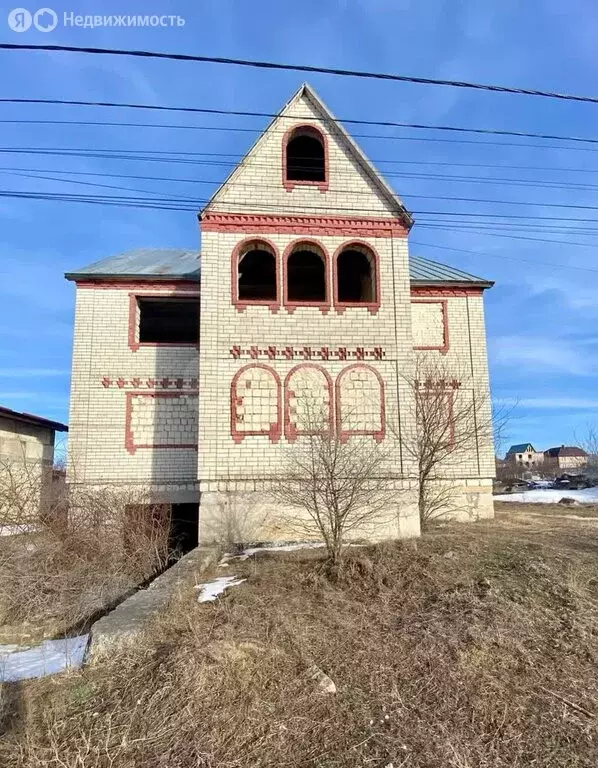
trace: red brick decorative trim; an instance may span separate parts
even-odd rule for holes
[[[385,386],[383,378],[377,370],[370,365],[357,363],[346,367],[340,372],[336,379],[335,386],[336,416],[337,436],[341,442],[345,442],[353,435],[372,435],[376,442],[381,442],[386,437],[386,418],[385,395]],[[341,390],[342,380],[348,372],[357,369],[363,369],[374,374],[378,381],[380,397],[380,430],[347,430],[343,429],[342,420],[342,394]]]
[[[295,359],[310,360],[320,360],[324,361],[333,360],[345,361],[350,360],[363,361],[368,359],[381,360],[385,358],[386,354],[385,349],[379,346],[371,348],[359,347],[354,348],[321,346],[317,348],[309,345],[299,346],[286,346],[268,345],[263,347],[256,345],[245,348],[240,345],[233,345],[229,352],[232,358],[236,360],[246,358],[254,360],[264,359],[273,360],[277,359],[291,361]]]
[[[319,308],[321,312],[325,314],[329,311],[331,306],[330,275],[330,261],[328,253],[326,249],[319,241],[312,239],[299,239],[289,244],[286,248],[283,255],[283,303],[289,313],[293,313],[295,309],[305,307],[315,307]],[[301,301],[289,300],[288,295],[288,261],[293,252],[300,250],[305,247],[306,251],[315,248],[323,259],[324,263],[325,293],[325,299],[323,302],[313,301]]]
[[[199,348],[198,342],[139,342],[139,311],[138,298],[160,298],[176,296],[186,298],[199,298],[199,293],[184,293],[172,291],[155,292],[141,292],[129,293],[128,341],[129,348],[132,352],[136,352],[141,348],[167,348],[190,347]]]
[[[312,434],[332,434],[334,428],[333,419],[333,385],[332,380],[329,374],[322,366],[308,363],[302,363],[292,368],[288,373],[285,379],[284,388],[285,403],[284,418],[284,427],[286,439],[290,442],[295,442],[297,436]],[[298,429],[296,425],[291,418],[294,414],[292,410],[290,402],[292,397],[296,396],[296,392],[289,387],[292,378],[298,371],[303,369],[314,370],[323,375],[325,379],[328,392],[328,419],[327,417],[328,428],[314,432],[307,430]]]
[[[140,291],[148,290],[161,295],[161,292],[189,295],[197,295],[199,298],[199,280],[161,281],[163,280],[146,280],[138,279],[134,281],[128,280],[78,280],[75,281],[78,288],[105,290],[117,290]]]
[[[299,124],[288,129],[283,136],[282,143],[282,183],[287,192],[291,192],[296,186],[309,186],[316,187],[322,192],[328,191],[329,185],[329,167],[328,144],[327,136],[316,126],[312,124]],[[296,180],[289,180],[287,177],[287,149],[289,141],[299,133],[314,136],[322,143],[324,154],[324,181]]]
[[[257,363],[244,366],[238,370],[232,380],[230,392],[231,426],[231,434],[234,442],[238,444],[242,442],[245,437],[251,435],[267,435],[272,443],[278,442],[282,434],[282,388],[280,376],[272,367]],[[276,421],[270,423],[269,429],[253,430],[238,430],[238,424],[242,421],[237,413],[237,406],[243,404],[243,399],[242,394],[237,391],[237,384],[242,374],[250,369],[261,369],[267,371],[271,376],[275,382],[277,394],[276,399]],[[251,379],[245,384],[251,389]]]
[[[372,237],[382,238],[407,237],[410,230],[400,218],[381,218],[337,216],[282,215],[251,213],[236,213],[207,211],[202,215],[201,224],[202,232],[242,232],[246,234],[291,234],[307,236],[323,236]]]
[[[108,374],[101,377],[101,383],[104,388],[133,389],[138,390],[144,387],[152,391],[171,390],[179,390],[187,393],[192,392],[197,392],[198,384],[198,378],[185,378],[178,375],[170,375],[157,378],[141,376],[136,377],[126,378],[120,375],[110,375]]]
[[[333,257],[332,263],[333,271],[333,285],[334,305],[338,312],[342,313],[348,308],[367,308],[371,314],[376,314],[380,306],[381,298],[381,287],[380,280],[379,259],[378,255],[374,248],[369,244],[360,240],[353,240],[340,246],[336,251]],[[375,297],[374,301],[370,302],[341,302],[339,298],[338,287],[338,259],[342,252],[355,247],[358,250],[362,249],[366,250],[370,261]]]
[[[436,396],[439,388],[446,395],[447,401],[447,416],[449,421],[450,437],[449,437],[451,448],[455,448],[455,429],[454,406],[455,391],[460,388],[462,382],[455,380],[448,382],[443,381],[435,382],[415,382],[416,390],[420,398]]]
[[[280,256],[277,247],[269,240],[263,237],[258,238],[251,238],[245,239],[237,244],[233,251],[231,258],[231,288],[232,302],[238,311],[243,311],[249,306],[268,306],[272,312],[277,312],[280,306]],[[239,298],[238,284],[239,270],[239,261],[241,254],[250,245],[265,246],[265,250],[272,252],[275,260],[276,297],[274,300],[266,299],[254,299],[248,300]]]
[[[145,444],[135,443],[132,427],[132,405],[134,397],[167,398],[178,398],[187,396],[198,397],[198,391],[176,392],[158,392],[136,391],[128,391],[125,395],[125,447],[129,454],[134,454],[139,449],[193,449],[197,450],[199,444],[195,443],[182,444],[184,443],[174,443],[170,444],[164,443],[147,443]]]
[[[412,297],[411,304],[440,304],[442,309],[443,337],[443,343],[439,346],[414,346],[413,349],[419,351],[433,350],[438,351],[442,354],[446,354],[449,350],[450,346],[448,309],[448,301],[445,299],[413,299]]]
[[[483,295],[484,288],[478,286],[464,287],[443,287],[411,286],[411,297],[416,298],[424,297],[429,298],[458,297],[464,297],[474,295],[480,296]]]

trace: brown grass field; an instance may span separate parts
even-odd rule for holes
[[[321,551],[258,555],[207,575],[235,574],[249,579],[217,602],[198,605],[192,588],[137,646],[78,672],[2,689],[0,766],[28,768],[317,768],[530,768],[596,768],[598,758],[598,521],[574,519],[580,508],[551,510],[539,505],[497,504],[497,520],[485,523],[437,526],[417,541],[349,549],[344,573],[333,577],[326,569]],[[324,694],[310,675],[314,663],[336,683],[336,694]]]

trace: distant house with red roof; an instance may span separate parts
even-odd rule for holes
[[[552,463],[559,469],[567,470],[568,469],[579,469],[586,466],[588,462],[588,455],[586,451],[576,446],[569,446],[561,445],[561,446],[548,449],[544,452],[545,460]]]

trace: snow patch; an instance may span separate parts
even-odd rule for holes
[[[0,527],[0,536],[13,536],[22,534],[33,533],[37,531],[37,528],[33,525],[4,525]]]
[[[564,497],[572,498],[582,503],[598,503],[598,487],[576,490],[560,489],[535,489],[518,493],[506,494],[498,495],[493,498],[497,501],[513,502],[522,503],[557,503]]]
[[[212,582],[196,585],[195,589],[200,589],[201,591],[198,597],[198,602],[201,603],[215,601],[217,597],[224,593],[224,591],[230,587],[236,586],[246,581],[246,579],[239,579],[235,576],[225,576],[221,577],[218,577]]]
[[[55,674],[70,668],[82,667],[89,639],[89,633],[77,637],[45,641],[37,646],[19,650],[14,645],[0,645],[0,682],[11,682],[42,677]]]
[[[245,549],[242,553],[248,557],[261,552],[289,552],[304,549],[322,548],[326,545],[322,542],[303,542],[305,543],[283,544],[275,544]]]

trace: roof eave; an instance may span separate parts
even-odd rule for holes
[[[448,287],[453,288],[478,288],[483,290],[491,288],[495,285],[494,281],[452,281],[432,280],[410,279],[411,286],[418,287],[433,287],[444,288]]]
[[[111,273],[78,273],[65,273],[65,279],[76,282],[83,281],[121,282],[129,280],[134,280],[150,282],[193,282],[200,283],[200,276],[192,273],[184,275],[163,274],[155,275],[150,274],[128,273],[117,274]]]

